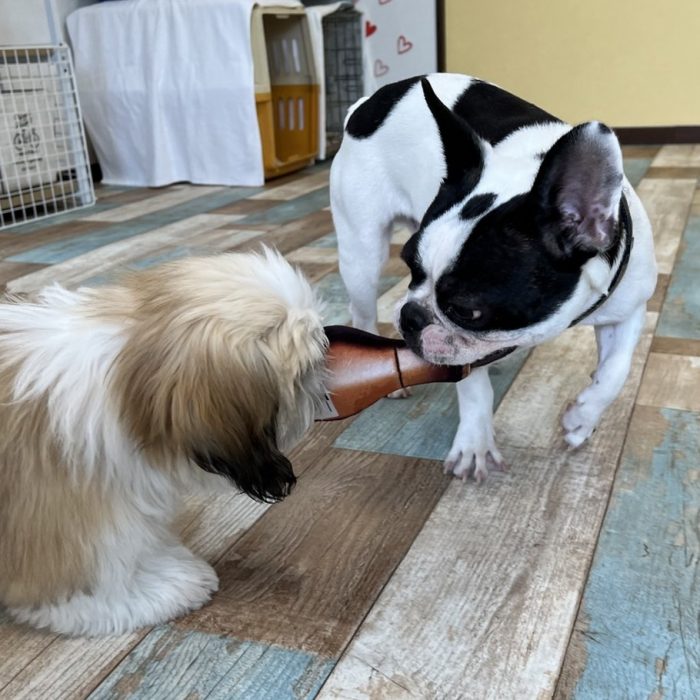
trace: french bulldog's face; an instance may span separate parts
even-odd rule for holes
[[[487,169],[500,166],[497,159],[481,158],[475,185],[463,195],[458,184],[447,177],[416,234],[407,242],[401,255],[410,269],[412,278],[408,293],[397,308],[397,325],[410,348],[427,360],[441,364],[468,364],[508,347],[533,345],[561,333],[589,302],[590,288],[581,284],[582,267],[598,254],[613,258],[620,242],[618,219],[623,176],[621,151],[613,132],[596,122],[581,125],[563,135],[543,158],[529,189],[516,195],[484,191],[483,183],[498,181]]]

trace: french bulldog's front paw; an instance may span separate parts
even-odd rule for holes
[[[405,387],[392,392],[386,396],[387,398],[394,399],[403,399],[408,398],[412,396],[412,391],[410,387]]]
[[[593,397],[588,396],[585,390],[567,409],[563,415],[562,422],[565,432],[565,440],[567,444],[574,448],[580,447],[593,433],[598,423],[600,416],[600,412]]]
[[[444,473],[452,474],[466,482],[471,475],[479,484],[485,480],[489,472],[489,467],[499,471],[506,471],[507,467],[498,449],[492,444],[488,450],[461,449],[457,446],[453,446],[444,463]]]

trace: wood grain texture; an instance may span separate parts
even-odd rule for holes
[[[625,157],[623,163],[625,175],[633,187],[637,187],[637,186],[644,176],[648,176],[650,162],[652,161],[648,158],[629,158]]]
[[[652,167],[700,167],[700,145],[674,144],[669,144],[661,147],[652,162]]]
[[[321,281],[324,277],[337,271],[338,267],[337,264],[310,263],[296,264],[296,265],[313,285]]]
[[[4,291],[8,282],[10,282],[15,279],[41,270],[45,266],[28,263],[16,263],[0,261],[0,291]]]
[[[84,254],[17,278],[7,286],[12,292],[24,292],[33,291],[55,281],[70,287],[105,274],[118,268],[125,268],[134,262],[150,254],[153,259],[152,263],[168,260],[168,251],[179,248],[182,254],[199,254],[209,251],[222,250],[260,235],[258,231],[233,231],[220,228],[231,221],[224,215],[200,214],[168,225],[153,231],[99,247]],[[183,245],[183,241],[190,245]]]
[[[696,191],[692,201],[691,210],[690,212],[691,216],[700,216],[700,187]]]
[[[700,216],[691,216],[685,229],[681,245],[677,255],[673,272],[662,309],[658,331],[659,335],[674,337],[700,339]]]
[[[218,187],[179,185],[175,185],[170,187],[162,188],[159,193],[144,199],[83,217],[87,220],[94,220],[117,223],[122,222],[165,209],[212,193],[221,192],[224,188]]]
[[[403,244],[397,243],[392,243],[390,246],[390,256],[382,271],[382,275],[401,277],[406,277],[409,273],[409,269],[405,262],[400,258],[400,254],[403,248]]]
[[[106,672],[110,671],[121,659],[144,635],[143,632],[119,637],[90,639],[86,638],[69,639],[50,636],[51,642],[39,655],[26,665],[0,691],[0,700],[36,700],[36,698],[51,698],[51,700],[70,700],[85,697],[91,692]]]
[[[288,253],[300,247],[308,245],[325,236],[333,230],[332,218],[330,212],[321,210],[305,214],[294,220],[285,224],[275,226],[265,237],[265,243],[276,248],[284,254]]]
[[[20,235],[13,232],[7,232],[0,234],[0,257],[7,258],[31,251],[36,248],[52,243],[74,238],[79,235],[86,235],[109,228],[110,224],[103,222],[72,220],[63,223],[57,224]]]
[[[269,207],[280,203],[280,200],[272,200],[268,199],[262,200],[243,199],[214,209],[209,212],[211,214],[219,214],[236,215],[242,218],[262,211]]]
[[[205,697],[211,700],[296,700],[315,697],[320,686],[330,672],[332,661],[311,654],[199,632],[187,632],[168,625],[157,629],[128,656],[108,679],[90,696],[90,700],[119,700],[127,698],[134,700],[188,700]]]
[[[379,456],[368,453],[349,454],[335,450],[309,467],[302,475],[292,496],[268,510],[262,518],[241,537],[216,567],[221,579],[220,591],[210,605],[176,624],[179,628],[218,632],[241,638],[286,646],[328,657],[338,656],[404,554],[448,482],[434,463],[411,459]]]
[[[588,446],[576,452],[563,449],[557,421],[562,405],[571,398],[573,387],[584,384],[595,350],[578,328],[533,351],[496,413],[496,427],[511,473],[493,475],[481,489],[455,481],[451,484],[323,688],[320,698],[380,698],[404,688],[405,697],[438,698],[536,698],[552,695],[576,612],[582,587],[605,508],[656,317],[650,313],[644,337],[636,353],[629,381]]]
[[[650,167],[645,171],[644,177],[649,178],[696,178],[700,177],[700,166],[696,167],[678,167],[669,166],[665,167]]]
[[[318,293],[324,304],[324,321],[327,325],[336,324],[346,324],[350,323],[349,300],[345,287],[339,274],[334,272],[323,278],[316,286]],[[382,296],[386,293],[390,293],[393,300],[396,292],[396,285],[403,283],[400,278],[384,276],[379,280],[379,305],[382,305]]]
[[[572,645],[583,651],[583,663],[565,663],[557,699],[582,700],[605,698],[700,698],[700,637],[697,626],[700,615],[700,470],[697,459],[700,448],[700,414],[647,407],[637,407],[633,417],[614,492],[605,519],[581,607],[581,614],[572,638]]]
[[[640,184],[637,190],[650,218],[654,235],[658,269],[660,273],[671,274],[676,253],[686,222],[697,183],[694,179],[645,179]]]
[[[652,160],[657,154],[660,149],[660,145],[623,145],[622,147],[623,159],[629,159],[642,158]]]
[[[693,339],[671,338],[656,335],[652,341],[651,350],[652,353],[657,353],[677,355],[684,355],[700,357],[700,340]]]
[[[54,636],[24,626],[13,624],[10,620],[9,616],[0,609],[0,698],[3,697],[3,690],[29,663],[40,655],[54,640]]]
[[[211,194],[188,200],[159,211],[152,212],[126,222],[114,223],[88,234],[77,235],[56,241],[52,241],[11,257],[13,261],[53,264],[68,260],[114,242],[126,239],[202,214],[207,214],[211,210],[239,200],[245,196],[236,188],[225,188]]]
[[[395,284],[390,288],[382,293],[378,299],[377,306],[378,322],[391,323],[395,320],[395,311],[398,301],[406,294],[410,280],[410,276],[404,276]],[[405,268],[402,268],[402,271],[405,275]]]
[[[94,186],[96,200],[100,202],[110,201],[111,202],[118,202],[124,204],[133,202],[153,196],[158,190],[154,188],[105,185],[97,182]]]
[[[664,354],[652,353],[649,357],[647,368],[639,391],[638,402],[641,405],[684,410],[700,411],[700,357],[684,355]]]
[[[328,186],[317,189],[254,214],[249,215],[240,221],[244,224],[258,223],[275,224],[283,224],[300,218],[308,214],[315,212],[329,204]]]
[[[670,282],[670,275],[668,274],[661,273],[657,275],[657,281],[655,290],[653,295],[647,303],[648,310],[654,312],[660,312],[665,299],[668,286]]]
[[[289,182],[268,187],[262,192],[254,195],[249,199],[253,200],[260,199],[291,200],[328,185],[330,169],[326,167],[316,168],[315,172],[295,178]]]
[[[337,261],[338,255],[336,250],[332,248],[324,247],[303,246],[289,253],[285,256],[290,262],[297,263],[315,263],[332,264],[337,265]]]

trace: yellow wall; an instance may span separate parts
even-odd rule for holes
[[[571,122],[599,119],[613,126],[700,125],[700,0],[445,0],[446,50],[446,70],[474,75],[495,83]]]

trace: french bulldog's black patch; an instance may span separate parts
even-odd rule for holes
[[[428,80],[423,78],[421,82],[426,102],[438,126],[446,164],[446,173],[437,194],[427,210],[421,223],[422,229],[466,196],[473,190],[480,178],[483,170],[484,158],[481,144],[479,138],[469,125],[445,105],[437,96]]]
[[[561,123],[559,119],[533,104],[511,94],[496,86],[478,80],[471,83],[454,104],[454,112],[467,122],[478,135],[493,145],[501,141],[518,129],[536,124]]]
[[[485,193],[471,197],[462,208],[460,213],[460,217],[465,220],[476,218],[484,213],[492,206],[498,196],[493,193]]]
[[[620,195],[623,176],[620,166],[619,151],[615,150],[610,130],[590,123],[577,126],[563,135],[552,147],[542,162],[531,191],[514,197],[486,214],[476,223],[453,264],[436,284],[436,301],[447,318],[466,330],[508,331],[529,327],[553,315],[573,293],[580,278],[581,267],[595,255],[604,255],[610,262],[616,258],[621,246],[620,215],[614,204]]]
[[[579,280],[582,260],[556,260],[548,251],[536,227],[532,203],[527,193],[515,197],[486,214],[476,225],[465,242],[455,263],[440,279],[436,286],[436,301],[442,312],[454,323],[467,330],[507,331],[529,327],[553,314],[572,294]]]
[[[417,76],[390,84],[382,87],[356,109],[349,118],[346,125],[346,130],[348,134],[357,139],[367,138],[373,134],[380,128],[394,108],[412,87],[420,80],[422,76]]]
[[[401,258],[408,265],[411,275],[411,280],[408,288],[413,289],[419,286],[426,280],[427,276],[418,259],[418,247],[420,239],[420,231],[414,234],[405,244],[401,252]]]

